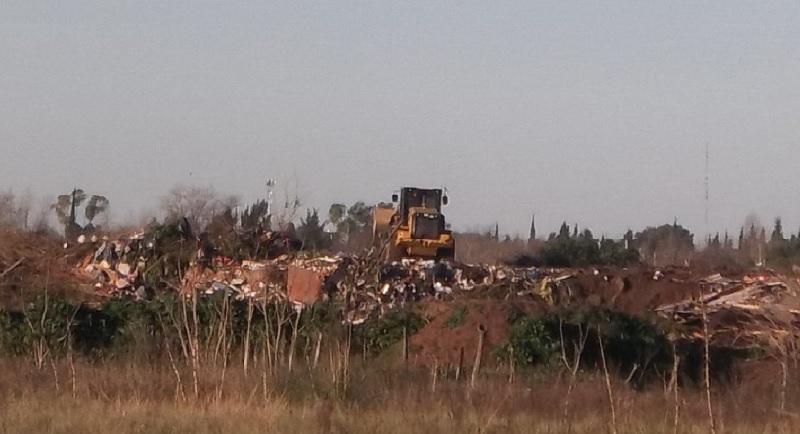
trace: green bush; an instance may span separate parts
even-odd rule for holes
[[[633,384],[642,384],[668,371],[672,362],[672,348],[667,338],[667,329],[651,318],[643,318],[604,308],[584,308],[568,307],[543,315],[528,316],[513,310],[509,315],[509,333],[507,341],[497,349],[496,356],[506,359],[512,350],[515,361],[520,366],[550,366],[560,358],[562,341],[568,359],[573,360],[575,350],[585,338],[585,343],[581,357],[581,364],[584,368],[595,369],[601,365],[600,338],[602,340],[607,361],[614,371],[626,376],[633,372]]]
[[[402,340],[404,328],[408,336],[417,332],[424,324],[424,320],[419,314],[405,310],[397,310],[377,318],[371,319],[360,325],[353,327],[353,342],[357,349],[365,347],[369,354],[376,355],[389,347]]]
[[[542,317],[536,316],[526,316],[516,320],[510,327],[507,343],[501,346],[501,352],[513,352],[514,360],[521,366],[549,365],[555,361],[559,351],[559,347],[557,342],[549,332]]]

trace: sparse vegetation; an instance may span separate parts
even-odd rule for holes
[[[444,323],[445,327],[452,329],[459,327],[465,323],[466,317],[469,313],[467,307],[462,305],[457,305],[452,311]]]
[[[434,376],[426,366],[404,365],[397,358],[374,358],[398,343],[404,326],[413,332],[423,321],[418,315],[399,311],[384,320],[353,327],[352,335],[338,321],[335,306],[321,305],[302,312],[298,329],[294,330],[293,309],[268,311],[273,333],[281,323],[286,325],[277,341],[254,326],[250,357],[242,351],[247,326],[241,322],[248,305],[230,306],[233,317],[224,317],[226,303],[221,299],[206,300],[196,306],[164,300],[148,305],[116,301],[75,314],[72,306],[55,299],[50,301],[44,330],[24,331],[25,316],[42,319],[43,305],[18,313],[4,312],[2,346],[16,349],[0,357],[0,386],[6,399],[0,409],[3,429],[12,432],[215,432],[224,431],[247,432],[445,432],[594,432],[611,422],[607,407],[596,404],[606,399],[606,383],[598,371],[596,345],[589,344],[571,395],[569,419],[562,419],[566,384],[556,379],[559,370],[556,360],[563,344],[570,352],[577,323],[599,331],[605,338],[620,433],[675,432],[672,398],[661,381],[644,383],[636,391],[620,360],[642,361],[660,347],[658,328],[628,316],[606,311],[563,311],[545,317],[509,315],[514,322],[509,340],[518,364],[528,367],[508,381],[509,365],[501,362],[480,376],[474,386],[463,377],[457,381],[452,367],[441,366]],[[800,426],[790,412],[800,409],[800,395],[796,387],[800,372],[791,371],[784,413],[771,411],[779,405],[776,386],[769,382],[753,382],[712,397],[725,432],[795,432]],[[687,379],[679,383],[680,410],[676,432],[697,432],[707,425],[701,388]],[[300,337],[293,369],[289,366],[290,336],[298,331]],[[40,364],[30,362],[40,338],[45,352]],[[563,326],[564,341],[553,337],[553,327]],[[9,315],[17,316],[13,334],[8,334]],[[325,330],[319,351],[313,337]],[[198,349],[198,362],[192,362],[192,348]],[[82,344],[106,350],[93,352]],[[662,372],[660,364],[647,372]],[[198,323],[191,319],[197,308]],[[16,343],[7,347],[9,335]],[[740,405],[746,395],[748,406]]]

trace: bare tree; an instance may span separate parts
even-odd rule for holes
[[[40,199],[37,207],[32,214],[31,229],[36,232],[41,233],[45,233],[51,231],[51,226],[50,224],[52,215],[51,212],[51,208],[52,198],[45,197]]]
[[[578,335],[577,339],[573,344],[574,347],[571,359],[568,357],[563,330],[563,320],[559,318],[559,333],[561,352],[561,358],[565,366],[569,371],[570,377],[565,397],[562,423],[568,426],[568,431],[570,431],[572,426],[569,422],[569,407],[571,394],[577,381],[577,374],[580,367],[582,355],[589,336],[589,330],[584,331],[583,327],[579,323],[578,328]]]
[[[17,228],[27,228],[28,224],[32,198],[30,194],[19,196],[10,191],[0,192],[0,227]]]
[[[766,237],[761,234],[765,232],[765,228],[757,214],[752,212],[745,217],[743,228],[745,246],[744,246],[744,254],[750,259],[758,264],[762,263],[765,255],[766,243]]]
[[[301,199],[298,192],[298,185],[295,183],[294,189],[290,191],[288,187],[284,189],[283,200],[280,207],[270,210],[273,221],[277,223],[279,231],[291,231],[302,203]]]
[[[203,187],[179,185],[172,188],[166,195],[161,198],[161,208],[167,219],[187,218],[192,225],[197,228],[205,228],[215,216],[219,215],[229,209],[235,208],[239,202],[239,197],[219,193],[212,187]]]

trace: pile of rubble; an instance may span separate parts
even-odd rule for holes
[[[419,301],[424,298],[449,299],[460,294],[496,290],[502,298],[537,294],[552,301],[551,292],[560,287],[560,283],[536,268],[519,269],[484,265],[479,266],[444,262],[424,261],[407,259],[389,264],[382,264],[371,258],[348,257],[342,259],[338,268],[324,280],[323,291],[324,296],[342,296],[346,302],[348,314],[346,320],[354,324],[362,323],[371,316],[381,314],[396,307]]]
[[[198,251],[197,260],[183,273],[179,287],[174,288],[186,296],[223,293],[236,299],[258,298],[267,302],[290,301],[298,305],[309,305],[322,298],[340,297],[347,308],[347,321],[358,324],[370,317],[427,297],[442,299],[451,298],[461,293],[493,292],[499,297],[535,295],[554,305],[571,293],[567,280],[572,276],[559,271],[484,265],[455,264],[435,261],[405,260],[388,264],[382,263],[374,255],[322,257],[309,258],[284,256],[269,260],[250,260],[238,261],[222,256],[203,257]],[[153,294],[153,288],[148,287],[145,277],[158,262],[152,240],[148,240],[143,231],[129,236],[111,240],[107,238],[78,241],[87,249],[92,249],[75,268],[75,273],[91,280],[98,294],[145,299]]]
[[[345,306],[345,321],[357,324],[396,308],[428,298],[447,300],[470,293],[491,298],[527,297],[552,305],[561,305],[592,296],[592,281],[602,281],[615,292],[606,302],[613,304],[619,295],[631,291],[644,295],[652,285],[669,285],[668,281],[674,280],[693,292],[694,296],[676,303],[656,305],[654,312],[681,325],[688,338],[703,337],[703,316],[707,318],[710,338],[717,345],[735,348],[750,348],[755,345],[774,344],[793,334],[794,328],[800,326],[800,288],[795,280],[769,273],[735,278],[724,277],[718,274],[701,279],[675,280],[659,270],[638,283],[596,270],[588,273],[571,270],[547,270],[487,265],[473,265],[431,261],[407,260],[385,264],[372,255],[358,256],[340,256],[311,258],[282,256],[275,259],[238,261],[222,256],[195,261],[183,275],[178,290],[185,296],[223,294],[241,300],[249,298],[267,302],[289,301],[301,307],[326,298],[338,298]],[[96,291],[100,293],[131,296],[140,299],[153,295],[144,278],[152,264],[153,244],[145,239],[143,232],[119,239],[92,240],[94,248],[76,267],[77,274],[93,279]],[[667,291],[675,301],[675,291]]]
[[[306,259],[283,257],[268,261],[244,261],[240,263],[219,257],[213,259],[211,266],[205,267],[195,265],[184,276],[181,292],[187,295],[198,293],[208,295],[223,292],[238,299],[261,297],[271,300],[287,300],[299,305],[307,305],[323,298],[340,297],[345,303],[348,323],[360,324],[370,317],[428,297],[444,299],[463,293],[498,290],[501,297],[535,295],[552,304],[570,292],[567,282],[571,274],[559,276],[557,270],[546,272],[533,268],[520,269],[483,265],[479,266],[430,261],[406,260],[384,265],[372,256],[337,256]]]
[[[185,295],[190,296],[196,293],[208,295],[222,292],[239,300],[261,296],[271,301],[288,299],[302,305],[318,300],[324,278],[330,275],[339,268],[341,260],[337,258],[291,259],[284,257],[267,261],[254,261],[248,260],[237,262],[225,257],[213,257],[210,266],[194,265],[185,273],[180,291]]]
[[[144,231],[126,237],[110,240],[107,236],[100,239],[91,239],[92,243],[97,246],[93,253],[86,255],[76,267],[76,273],[93,280],[95,288],[99,292],[109,294],[117,294],[122,293],[134,295],[138,298],[144,298],[148,292],[142,276],[149,257],[148,250],[154,246],[145,244]],[[88,242],[82,234],[77,243],[83,244]]]
[[[718,346],[741,349],[759,346],[780,346],[786,337],[793,336],[795,330],[800,324],[800,302],[796,281],[784,277],[767,274],[756,276],[745,276],[739,279],[726,278],[718,274],[701,280],[698,284],[698,295],[687,300],[658,307],[655,312],[682,325],[688,337],[702,338],[704,315],[708,324],[709,340]]]

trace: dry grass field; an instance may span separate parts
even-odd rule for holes
[[[471,388],[470,382],[427,372],[366,366],[354,360],[346,385],[333,369],[296,367],[294,371],[268,375],[252,370],[246,378],[241,366],[202,370],[197,396],[186,383],[182,395],[177,378],[190,379],[190,370],[172,371],[168,363],[152,364],[118,361],[97,364],[89,361],[62,362],[40,369],[22,359],[7,359],[0,363],[0,432],[5,433],[278,433],[592,433],[710,433],[710,421],[704,392],[699,388],[680,388],[677,395],[657,386],[637,392],[620,380],[611,380],[611,401],[603,376],[580,376],[566,403],[567,376],[538,377],[518,375],[511,383],[502,373],[489,371]],[[754,381],[735,389],[721,386],[713,391],[713,411],[717,433],[800,433],[800,417],[790,410],[800,408],[800,401],[790,384],[782,410],[780,389],[769,381]]]

